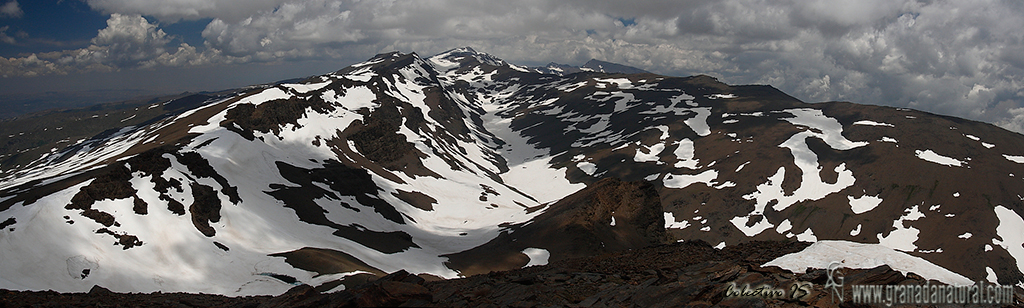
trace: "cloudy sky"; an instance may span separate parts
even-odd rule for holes
[[[176,91],[212,90],[329,72],[380,53],[394,50],[428,55],[467,45],[517,64],[542,65],[551,62],[579,65],[592,58],[634,66],[661,74],[677,76],[708,74],[730,84],[770,84],[807,102],[838,100],[911,108],[989,122],[1020,132],[1024,131],[1024,4],[1020,1],[783,0],[653,1],[583,0],[482,1],[416,0],[0,0],[0,94],[103,90]]]

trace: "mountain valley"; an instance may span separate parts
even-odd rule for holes
[[[743,263],[743,273],[759,271],[754,266],[826,240],[873,244],[897,255],[921,259],[959,276],[943,283],[980,281],[1024,287],[1024,136],[988,124],[908,109],[840,102],[805,103],[768,85],[727,85],[710,76],[669,77],[595,60],[580,68],[552,64],[543,68],[521,67],[467,47],[424,58],[415,53],[386,53],[329,74],[214,93],[205,93],[119,109],[117,126],[48,151],[53,141],[15,160],[6,157],[0,177],[0,289],[86,293],[96,286],[115,292],[181,292],[247,296],[280,295],[304,284],[323,294],[350,289],[403,270],[422,279],[488,277],[510,283],[551,263],[565,267],[565,274],[583,272],[581,260],[673,248],[717,256],[670,265],[677,269],[708,261]],[[440,298],[444,282],[419,282],[433,292],[432,304],[474,305]],[[659,286],[684,280],[646,267]],[[890,265],[903,277],[891,281],[940,279],[917,271],[913,276]],[[722,298],[689,298],[719,304]],[[567,303],[578,304],[596,293],[588,294]],[[756,254],[759,244],[772,253]],[[848,251],[850,258],[871,257]]]

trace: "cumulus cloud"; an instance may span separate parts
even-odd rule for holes
[[[625,64],[668,75],[710,74],[732,84],[755,83],[770,84],[806,101],[846,100],[862,103],[908,107],[991,122],[1024,132],[1024,44],[1024,3],[994,0],[962,1],[868,0],[861,1],[659,0],[638,2],[578,0],[475,1],[471,0],[396,0],[390,1],[300,0],[87,0],[90,6],[100,11],[136,17],[127,24],[108,24],[89,48],[77,51],[74,60],[61,62],[72,55],[37,55],[36,60],[16,59],[44,71],[48,62],[58,66],[81,60],[99,69],[254,62],[280,62],[310,59],[363,59],[381,51],[414,51],[427,55],[458,46],[471,46],[519,64],[563,63],[580,64],[592,58]],[[164,33],[137,15],[150,16],[168,24],[183,19],[211,18],[202,34],[205,46],[173,45]]]
[[[23,16],[23,12],[19,4],[16,0],[12,0],[0,6],[0,17],[19,18]]]
[[[164,31],[159,29],[144,18],[140,16],[114,14],[107,20],[107,27],[98,31],[98,35],[92,39],[93,46],[102,47],[102,53],[96,55],[104,58],[102,62],[108,62],[117,66],[128,66],[148,60],[165,53],[165,48],[171,40]]]
[[[217,62],[232,62],[233,58],[221,56],[218,51],[198,52],[195,47],[182,43],[176,47],[171,45],[172,39],[155,25],[139,15],[123,15],[114,13],[107,21],[107,27],[99,30],[97,36],[91,40],[91,45],[85,48],[32,54],[25,57],[0,58],[0,71],[4,72],[4,77],[54,75],[89,72],[107,72],[123,69],[146,68],[165,66],[202,65]]]

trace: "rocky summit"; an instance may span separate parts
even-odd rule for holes
[[[1024,136],[988,124],[907,109],[839,102],[804,103],[767,85],[731,86],[708,76],[669,77],[596,60],[579,69],[555,64],[540,68],[522,67],[467,47],[424,58],[415,53],[387,53],[325,75],[210,94],[200,94],[119,109],[120,124],[77,141],[55,140],[51,151],[19,150],[39,157],[5,156],[0,191],[0,288],[11,290],[150,292],[212,293],[231,296],[307,294],[351,297],[406,281],[388,273],[428,280],[475,277],[441,282],[418,281],[400,291],[423,295],[421,304],[459,305],[533,303],[568,305],[631,303],[647,307],[657,300],[720,303],[724,281],[757,272],[764,281],[804,277],[806,268],[826,269],[833,261],[852,271],[870,271],[884,266],[904,279],[959,284],[975,282],[1024,286]],[[609,256],[655,262],[628,254],[666,249],[708,254],[685,262],[634,272],[600,272],[583,264]],[[53,122],[28,119],[66,135],[59,127],[87,127],[98,115]],[[541,281],[566,291],[557,296],[527,289]],[[11,134],[11,145],[47,142],[22,138],[38,138]],[[707,271],[718,272],[723,278],[697,278]],[[725,261],[715,254],[750,255]],[[780,251],[799,252],[786,260]]]

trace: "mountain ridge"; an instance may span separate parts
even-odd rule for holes
[[[298,82],[256,86],[148,124],[125,127],[53,153],[5,177],[0,187],[0,248],[17,253],[0,261],[0,288],[85,291],[95,282],[116,291],[176,290],[240,295],[281,293],[296,281],[316,286],[337,284],[368,269],[377,274],[400,270],[451,278],[465,275],[450,260],[498,239],[543,232],[569,218],[546,219],[560,201],[608,178],[653,192],[635,198],[655,200],[668,241],[702,239],[720,248],[758,240],[849,240],[882,245],[921,258],[971,278],[1016,285],[1024,279],[1014,224],[1024,207],[1017,194],[1024,186],[1014,173],[1024,175],[1022,136],[991,125],[905,109],[834,102],[807,104],[770,86],[729,86],[709,76],[673,77],[656,75],[586,72],[564,75],[543,74],[468,48],[458,48],[425,59],[413,53],[385,53],[337,71]],[[492,251],[510,249],[514,266],[545,254],[555,261],[569,252],[537,236],[522,239],[529,248],[494,242]],[[651,218],[636,226],[628,216],[600,213],[610,221],[594,232],[630,233],[631,228],[650,229]],[[363,265],[313,271],[288,257],[311,255]],[[628,247],[635,237],[605,237],[611,247]],[[197,279],[213,280],[204,287],[188,282]],[[43,245],[71,241],[75,246]],[[29,255],[56,256],[38,260]]]
[[[596,59],[592,59],[580,66],[574,66],[565,64],[561,64],[553,62],[541,67],[530,67],[529,69],[543,74],[564,75],[582,72],[616,73],[627,74],[642,74],[650,72],[637,68],[616,63],[601,61]]]

